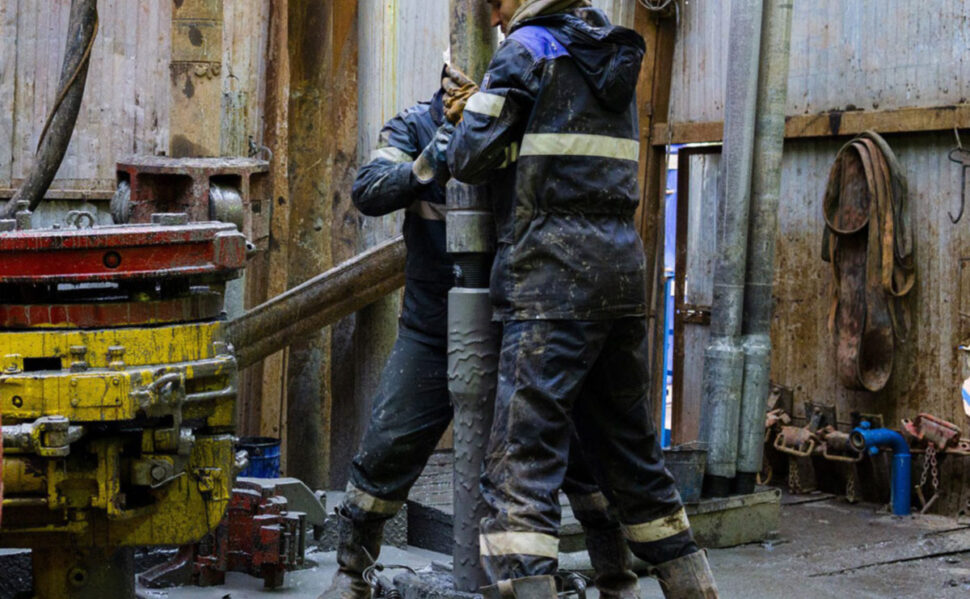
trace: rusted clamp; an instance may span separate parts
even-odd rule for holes
[[[910,437],[911,446],[914,440],[926,444],[933,444],[938,450],[942,451],[959,440],[960,431],[959,427],[952,423],[936,417],[930,414],[921,413],[914,420],[902,419],[904,433]]]
[[[808,429],[791,426],[783,426],[776,438],[774,444],[775,449],[781,452],[798,457],[807,457],[811,455],[815,448],[816,444],[814,436]]]
[[[860,452],[854,452],[854,455],[848,455],[833,453],[830,454],[828,444],[824,443],[822,445],[822,454],[825,459],[831,461],[850,463],[858,463],[863,459],[864,454]]]
[[[950,446],[946,449],[946,453],[954,454],[955,455],[970,456],[970,439],[964,439],[962,438],[957,440],[955,444]]]
[[[822,441],[821,448],[821,454],[826,460],[838,462],[851,463],[857,463],[863,459],[864,453],[855,449],[850,442],[850,434],[839,431],[830,425],[819,431],[818,434]]]

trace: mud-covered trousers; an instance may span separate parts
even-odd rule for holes
[[[646,332],[643,318],[590,321],[541,320],[505,322],[500,358],[495,417],[482,483],[484,496],[494,513],[482,523],[482,560],[491,581],[556,573],[561,510],[557,496],[562,483],[573,478],[574,467],[567,468],[573,424],[593,468],[593,476],[616,511],[625,536],[633,552],[647,563],[658,564],[698,551],[672,477],[666,470],[647,401],[647,373],[641,349]]]
[[[447,354],[444,340],[437,341],[401,325],[396,343],[384,368],[367,430],[352,464],[348,492],[342,507],[345,514],[353,520],[364,521],[388,519],[399,511],[453,417],[453,407],[447,390]],[[578,518],[584,527],[603,529],[617,526],[616,521],[608,517],[604,498],[596,486],[585,461],[577,458],[570,470],[570,482],[563,487]]]

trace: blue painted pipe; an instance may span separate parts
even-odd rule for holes
[[[879,454],[880,449],[889,448],[893,451],[891,500],[893,514],[900,516],[911,515],[911,456],[908,444],[901,434],[890,429],[882,428],[872,429],[870,422],[864,422],[850,434],[850,443],[857,451],[868,450],[871,455]]]

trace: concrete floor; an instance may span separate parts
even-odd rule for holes
[[[787,498],[782,510],[782,526],[776,539],[768,543],[711,551],[710,557],[723,597],[752,599],[783,598],[789,599],[849,596],[854,598],[970,598],[970,527],[941,517],[895,518],[870,505],[851,506],[839,499],[817,496],[806,498]],[[269,593],[260,590],[261,582],[243,575],[230,575],[227,586],[209,589],[185,588],[162,592],[145,591],[145,596],[160,599],[262,599],[279,596],[297,599],[316,599],[335,570],[333,552],[309,555],[319,564],[316,568],[288,574],[286,588]],[[387,547],[380,558],[384,564],[398,563],[420,568],[434,560],[446,563],[447,556],[416,549],[403,551]],[[641,582],[644,599],[662,598],[657,581],[644,577]],[[598,598],[598,593],[592,592],[589,599]]]

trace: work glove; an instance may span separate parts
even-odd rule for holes
[[[456,124],[462,120],[463,112],[469,98],[479,91],[479,86],[461,71],[453,66],[445,63],[442,73],[442,88],[445,93],[443,100],[446,120],[451,123]]]
[[[447,149],[455,129],[453,124],[447,122],[440,126],[432,140],[423,150],[412,166],[412,171],[418,181],[423,184],[434,182],[443,187],[447,184],[451,177],[447,164]]]

